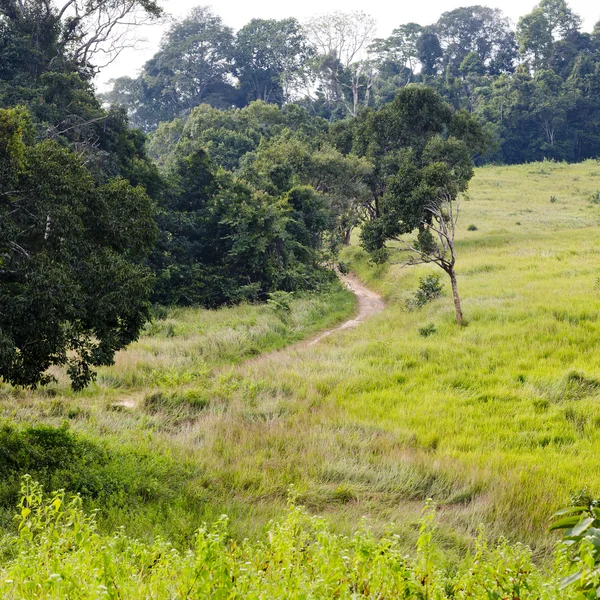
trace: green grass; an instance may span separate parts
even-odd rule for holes
[[[327,309],[325,304],[302,322],[312,324],[303,333],[274,315],[269,307],[246,307],[210,313],[173,312],[119,358],[116,367],[102,371],[97,385],[79,396],[67,392],[62,382],[49,392],[17,393],[5,389],[1,409],[5,419],[22,423],[70,421],[72,430],[115,453],[116,460],[134,447],[143,464],[154,461],[172,466],[173,471],[157,469],[157,497],[138,501],[126,519],[121,508],[100,516],[105,530],[122,524],[134,535],[147,537],[158,531],[183,544],[200,522],[228,513],[233,537],[259,536],[269,519],[284,514],[290,484],[309,511],[325,516],[335,532],[351,533],[364,515],[376,536],[391,528],[409,549],[417,537],[419,515],[428,496],[439,504],[437,541],[452,557],[471,545],[481,522],[493,539],[501,535],[530,544],[538,558],[548,555],[556,539],[545,531],[551,514],[584,486],[600,495],[600,472],[596,467],[600,449],[600,206],[592,200],[600,185],[600,163],[591,161],[578,165],[548,163],[479,169],[461,208],[457,272],[467,326],[457,328],[446,281],[446,295],[418,310],[406,311],[406,300],[414,295],[420,277],[436,271],[431,267],[373,266],[359,248],[349,248],[342,258],[389,301],[387,310],[355,330],[335,334],[316,345],[244,360],[267,348],[276,348],[325,323],[314,318]],[[239,323],[237,312],[256,311],[255,321]],[[119,401],[134,398],[136,409],[119,408]],[[336,317],[349,311],[345,295]],[[158,484],[174,472],[168,491]]]

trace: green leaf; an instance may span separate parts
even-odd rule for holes
[[[568,529],[575,526],[580,520],[578,516],[571,516],[559,520],[554,523],[549,527],[549,531],[560,529]]]
[[[563,517],[564,516],[583,513],[587,511],[589,507],[583,506],[574,506],[557,511],[553,516],[553,518]],[[593,510],[598,510],[597,508]]]
[[[590,528],[594,521],[590,516],[582,521],[572,529],[571,536],[578,536],[585,532],[586,530]]]

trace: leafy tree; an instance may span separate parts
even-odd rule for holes
[[[318,195],[323,197],[329,214],[327,218],[327,235],[330,248],[335,251],[341,242],[348,243],[352,228],[358,224],[361,216],[361,208],[369,192],[365,181],[371,174],[372,166],[366,159],[351,155],[345,156],[325,140],[313,141],[290,130],[285,130],[282,134],[269,140],[263,139],[257,150],[245,157],[240,175],[255,187],[266,190],[275,195],[285,194],[299,186],[308,186]]]
[[[417,55],[422,67],[423,76],[433,76],[436,72],[439,59],[443,56],[443,52],[438,35],[431,26],[423,29],[422,33],[417,42]]]
[[[453,75],[457,74],[461,65],[470,53],[476,53],[482,64],[493,72],[510,66],[516,57],[514,45],[514,35],[510,29],[509,22],[500,10],[482,6],[472,6],[457,9],[442,14],[435,27],[438,36],[443,50],[443,64]]]
[[[155,232],[151,203],[144,190],[118,178],[98,185],[76,154],[48,140],[32,145],[33,129],[29,115],[21,109],[0,110],[0,377],[15,385],[33,386],[51,381],[47,371],[52,365],[66,366],[74,389],[81,389],[94,378],[93,367],[112,363],[115,352],[136,339],[149,314],[150,274],[143,264],[153,244]]]
[[[221,18],[215,15],[206,7],[197,7],[182,21],[173,25],[164,38],[158,53],[146,63],[139,78],[123,77],[115,80],[111,91],[103,95],[104,102],[126,106],[132,123],[146,131],[154,130],[160,122],[172,120],[204,102],[222,108],[237,104],[239,94],[230,81],[230,59],[234,39],[231,29],[223,25]]]
[[[364,246],[378,260],[385,260],[388,255],[386,240],[400,240],[411,253],[408,263],[425,262],[435,263],[447,273],[451,281],[458,325],[462,323],[462,312],[455,271],[456,257],[454,242],[454,231],[458,214],[458,195],[465,191],[473,174],[472,154],[486,139],[481,126],[465,112],[454,113],[432,89],[412,85],[402,89],[392,103],[369,115],[355,125],[355,150],[371,159],[375,167],[370,181],[373,199],[368,208],[369,219],[362,226],[361,239]],[[403,237],[417,230],[417,241],[410,241]],[[448,137],[448,132],[462,138]]]
[[[542,9],[538,7],[529,14],[521,18],[518,23],[517,30],[517,39],[519,43],[519,51],[529,62],[534,70],[538,70],[548,65],[551,57],[553,46],[553,38],[551,25]]]
[[[315,139],[324,137],[328,125],[323,119],[313,116],[304,108],[291,104],[281,108],[273,104],[267,104],[261,101],[255,101],[246,107],[234,110],[219,110],[206,105],[202,105],[193,110],[186,121],[176,121],[171,124],[162,124],[150,139],[149,149],[153,157],[160,163],[173,165],[175,155],[190,154],[193,149],[203,148],[207,149],[213,162],[229,171],[239,171],[241,160],[247,153],[255,150],[264,138],[269,139],[280,134],[285,129],[289,129],[301,135]]]
[[[297,77],[314,52],[297,20],[292,18],[280,20],[253,19],[237,32],[233,54],[233,74],[238,78],[243,95],[250,101],[259,100],[281,104],[286,103],[292,98]]]

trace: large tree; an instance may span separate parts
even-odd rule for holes
[[[207,103],[222,108],[237,104],[238,94],[232,82],[230,60],[233,42],[232,29],[223,25],[221,18],[215,15],[206,7],[197,7],[182,21],[174,24],[164,37],[159,52],[146,63],[139,78],[122,77],[114,81],[112,91],[102,95],[106,102],[125,106],[134,125],[147,131],[154,130],[160,122],[167,121],[186,114],[201,103]]]
[[[460,193],[465,191],[473,174],[472,154],[486,145],[487,138],[478,122],[464,111],[454,112],[432,89],[412,85],[402,89],[393,102],[357,121],[354,126],[354,148],[373,162],[375,168],[370,181],[372,196],[367,208],[368,219],[363,225],[361,236],[363,245],[378,260],[386,260],[389,252],[385,244],[390,240],[400,241],[411,253],[407,263],[434,262],[447,273],[451,281],[455,303],[457,323],[462,324],[462,312],[455,269],[456,257],[454,242],[454,229],[458,213],[457,201]],[[406,239],[413,232],[417,233],[416,240]]]
[[[111,364],[115,352],[135,340],[149,315],[150,274],[143,264],[153,244],[155,233],[151,202],[142,188],[132,186],[123,179],[113,179],[99,186],[76,154],[50,140],[33,145],[33,128],[28,114],[20,109],[0,110],[0,378],[15,385],[33,386],[50,381],[47,370],[52,366],[66,366],[74,389],[80,389],[92,380],[94,366]]]
[[[238,78],[242,91],[249,101],[256,100],[284,104],[292,98],[297,78],[313,53],[313,48],[309,43],[303,30],[295,18],[278,20],[253,19],[237,32],[233,53],[233,73]]]
[[[309,38],[319,52],[313,65],[321,92],[329,104],[341,104],[346,110],[347,114],[354,116],[358,114],[360,105],[368,106],[372,81],[372,74],[369,62],[365,56],[367,47],[372,42],[376,27],[375,19],[363,12],[343,13],[338,11],[333,13],[318,15],[309,20],[306,25]]]
[[[81,68],[93,72],[112,61],[118,53],[131,43],[131,27],[160,16],[163,12],[155,0],[0,0],[0,20],[10,24],[11,29],[28,38],[35,51],[46,55],[46,60],[51,61],[62,56],[66,57]]]

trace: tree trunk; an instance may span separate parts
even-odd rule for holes
[[[453,266],[448,274],[450,278],[451,282],[456,314],[456,321],[459,326],[462,326],[463,320],[463,316],[460,299],[458,289],[456,277]]]
[[[349,246],[351,241],[352,228],[350,227],[346,229],[344,235],[344,243],[343,241],[344,246]]]

